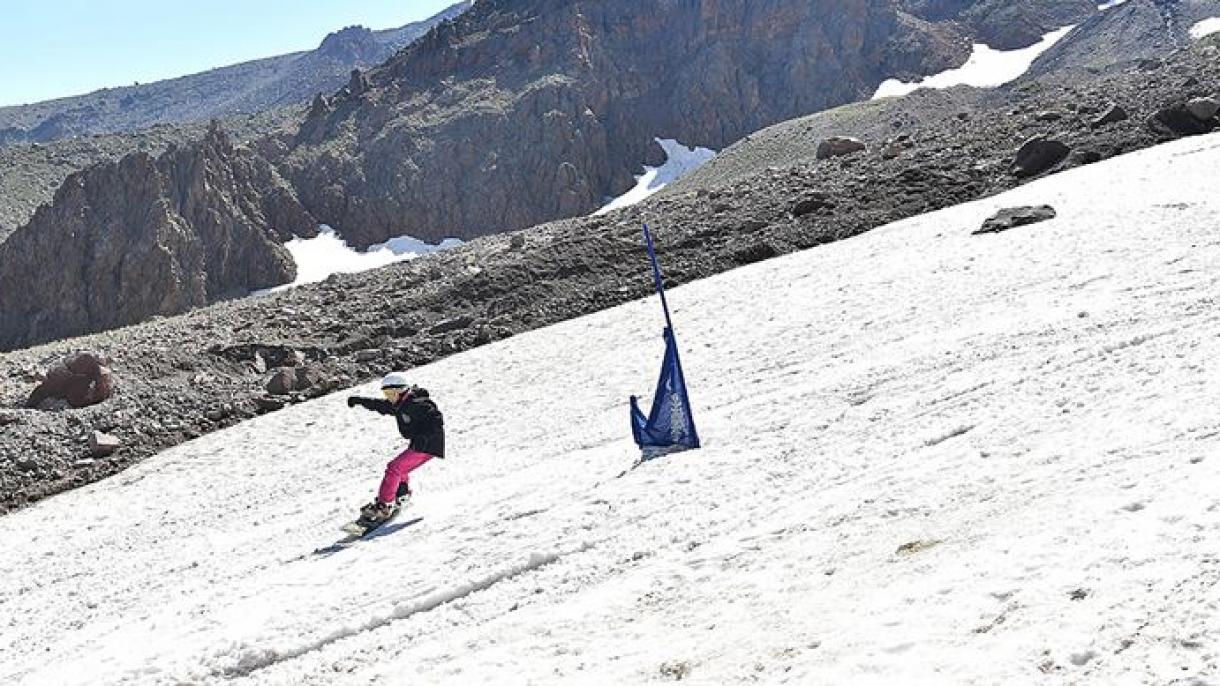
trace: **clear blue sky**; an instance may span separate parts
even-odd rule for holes
[[[0,105],[23,104],[96,90],[175,77],[252,59],[315,48],[326,34],[355,23],[375,29],[393,28],[431,16],[458,0],[4,0],[0,5]]]

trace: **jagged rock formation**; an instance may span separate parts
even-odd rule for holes
[[[0,146],[0,243],[4,242],[13,231],[29,222],[38,207],[53,200],[55,192],[68,176],[100,163],[116,161],[133,152],[143,152],[152,156],[159,156],[172,144],[184,145],[203,137],[211,123],[204,121],[170,125],[160,125],[138,132],[109,134],[58,140],[43,144]],[[272,136],[282,130],[295,131],[301,115],[297,108],[281,108],[252,116],[231,117],[221,120],[226,133],[236,141],[253,143]]]
[[[56,194],[54,203],[39,209],[31,222],[0,245],[0,349],[10,349],[52,339],[134,323],[154,315],[166,315],[293,279],[296,266],[281,243],[293,235],[316,235],[316,223],[271,166],[248,149],[235,147],[219,127],[212,127],[201,142],[185,147],[173,147],[157,159],[141,152],[70,176]]]
[[[0,146],[55,140],[73,136],[143,129],[155,124],[187,122],[264,111],[272,108],[306,102],[318,92],[330,92],[342,86],[353,68],[367,68],[380,63],[427,32],[432,26],[453,17],[468,7],[468,0],[464,0],[433,17],[395,29],[375,32],[363,27],[349,27],[328,35],[317,49],[237,64],[193,75],[153,83],[101,90],[93,93],[28,105],[0,108]]]
[[[453,234],[464,238],[523,227],[552,218],[586,213],[629,186],[642,161],[659,162],[654,136],[674,137],[688,144],[720,148],[764,125],[864,97],[895,70],[892,58],[909,67],[910,51],[894,58],[890,48],[918,25],[900,23],[892,3],[882,0],[782,0],[761,5],[743,0],[660,2],[637,0],[582,2],[569,0],[483,0],[452,24],[443,25],[388,63],[368,72],[369,89],[347,88],[330,102],[317,101],[283,165],[315,216],[340,229],[349,242],[365,245],[403,233],[430,240]],[[944,65],[947,56],[924,54],[923,64]]]

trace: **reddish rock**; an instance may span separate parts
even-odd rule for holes
[[[35,389],[26,401],[26,408],[38,408],[49,400],[60,400],[75,408],[85,407],[99,403],[109,398],[113,394],[115,382],[112,371],[108,368],[109,359],[98,354],[85,352],[66,357],[47,371],[45,378]]]

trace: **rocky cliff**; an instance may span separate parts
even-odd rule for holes
[[[174,146],[157,158],[139,152],[70,176],[56,193],[54,202],[37,210],[32,221],[0,245],[0,349],[10,349],[57,338],[139,322],[150,316],[173,314],[220,299],[285,282],[295,276],[295,266],[282,243],[293,234],[315,235],[316,223],[271,166],[248,149],[235,147],[218,127],[211,128],[202,141],[185,147]]]
[[[745,0],[684,0],[662,3],[645,0],[483,0],[454,22],[442,26],[386,64],[356,78],[333,99],[318,99],[283,165],[313,213],[359,245],[404,233],[431,240],[448,235],[468,237],[523,227],[552,218],[586,213],[629,186],[641,163],[659,160],[653,137],[673,137],[688,144],[720,148],[764,125],[865,97],[893,71],[891,46],[917,25],[900,23],[893,4],[885,0],[779,0],[762,4]],[[946,64],[950,56],[926,53],[918,66]]]

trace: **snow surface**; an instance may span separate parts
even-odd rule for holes
[[[688,174],[715,157],[716,152],[704,147],[689,148],[673,139],[654,138],[666,153],[667,161],[660,167],[644,166],[644,174],[636,177],[638,183],[632,189],[611,201],[595,212],[594,216],[603,215],[617,209],[630,206],[640,202]]]
[[[905,95],[920,88],[933,88],[942,89],[962,85],[984,88],[996,87],[1012,81],[1024,74],[1038,57],[1071,31],[1075,25],[1070,25],[1046,34],[1039,42],[1026,48],[1009,51],[995,50],[982,43],[974,44],[972,54],[966,63],[960,67],[929,76],[916,83],[905,83],[896,79],[888,79],[880,85],[872,99]]]
[[[1220,31],[1220,17],[1213,17],[1197,22],[1190,30],[1190,35],[1195,39],[1200,39],[1204,37]]]
[[[386,534],[329,555],[312,552],[340,538],[338,527],[373,493],[381,468],[401,444],[389,419],[343,406],[345,392],[292,407],[176,447],[109,479],[0,518],[0,683],[485,684],[736,683],[851,684],[1214,684],[1220,677],[1220,303],[1220,197],[1215,188],[1220,135],[1188,139],[1057,175],[999,196],[904,221],[849,240],[745,267],[669,292],[703,448],[627,469],[637,452],[629,440],[627,395],[650,397],[664,347],[656,297],[502,341],[410,371],[446,411],[450,456],[415,472],[416,502]],[[998,207],[1046,202],[1058,209],[1058,219],[990,236],[969,236]]]
[[[1104,11],[1120,5],[1125,4],[1128,0],[1108,0],[1108,1],[1098,4],[1097,9],[1101,11]]]
[[[278,292],[304,284],[322,281],[334,273],[356,273],[415,258],[421,255],[454,247],[462,243],[454,237],[446,239],[436,246],[408,236],[397,237],[383,243],[371,245],[364,253],[349,247],[344,239],[328,225],[321,225],[317,237],[305,239],[294,237],[285,244],[297,266],[297,278],[291,283],[255,292],[255,296]]]

